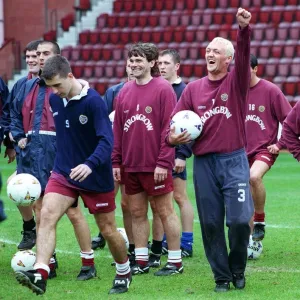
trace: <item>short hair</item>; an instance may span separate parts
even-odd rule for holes
[[[57,55],[61,54],[61,51],[59,46],[56,42],[52,41],[44,41],[46,40],[42,41],[38,44],[40,45],[47,44],[51,44],[53,49],[53,53]]]
[[[180,63],[180,56],[177,50],[173,49],[166,49],[162,51],[159,54],[159,56],[170,55],[172,58],[175,64],[178,63]]]
[[[151,69],[151,75],[154,76],[160,76],[160,74],[159,69],[157,64],[158,56],[159,52],[157,46],[152,43],[137,43],[133,45],[132,46],[128,53],[128,58],[130,58],[133,56],[138,57],[136,56],[140,56],[146,58],[148,62],[150,62],[154,60],[155,62],[154,66]]]
[[[26,45],[26,46],[24,50],[24,54],[26,54],[27,51],[36,51],[38,46],[41,42],[41,40],[34,40],[30,42]]]
[[[231,41],[228,40],[224,38],[220,37],[217,37],[215,38],[210,42],[218,42],[224,45],[225,49],[226,56],[229,57],[231,56],[233,60],[234,56],[234,47]]]
[[[49,58],[47,60],[44,66],[41,76],[46,80],[50,80],[54,78],[54,77],[58,75],[62,78],[67,78],[68,74],[72,72],[71,69],[70,65],[67,59],[64,57],[60,55],[56,55]]]
[[[253,69],[258,66],[258,60],[256,56],[252,54],[250,54],[250,64],[252,69]]]

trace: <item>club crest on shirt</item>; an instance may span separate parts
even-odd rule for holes
[[[149,114],[150,113],[152,112],[152,107],[148,106],[145,108],[145,112]]]
[[[228,94],[225,93],[221,95],[221,100],[223,101],[227,101],[228,99]]]
[[[89,121],[88,120],[87,116],[83,115],[80,115],[79,118],[80,123],[84,125],[85,124]]]
[[[258,109],[260,112],[264,112],[265,111],[265,107],[261,105],[261,107],[260,105]]]

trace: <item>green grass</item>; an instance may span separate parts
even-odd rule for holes
[[[153,270],[147,275],[138,276],[134,277],[128,294],[107,296],[111,284],[116,270],[110,266],[112,259],[107,248],[97,251],[95,259],[98,273],[98,279],[82,282],[77,282],[76,277],[81,265],[78,246],[70,223],[67,218],[63,217],[58,226],[57,246],[59,263],[58,277],[48,282],[47,292],[42,298],[47,299],[146,299],[273,299],[295,299],[300,298],[299,280],[300,276],[300,240],[299,231],[300,227],[299,216],[300,207],[299,174],[299,165],[288,153],[282,153],[273,168],[265,177],[265,184],[267,191],[267,203],[266,207],[268,227],[266,237],[263,243],[264,249],[262,256],[257,261],[249,261],[246,272],[247,284],[245,291],[237,291],[233,289],[228,293],[220,295],[213,292],[214,285],[213,276],[204,254],[200,234],[200,227],[195,209],[194,235],[194,258],[185,260],[185,270],[183,275],[169,278],[160,278],[153,276]],[[35,296],[27,289],[19,285],[15,279],[10,264],[10,260],[17,249],[16,244],[20,241],[21,218],[15,205],[7,198],[4,186],[2,193],[8,219],[0,224],[0,299],[31,299]],[[14,171],[15,165],[7,165],[6,161],[1,156],[0,163],[3,181]],[[192,159],[189,164],[188,194],[192,202],[196,208],[192,180]],[[96,235],[98,231],[93,219],[85,210],[92,234]],[[118,225],[122,227],[121,211],[118,198],[118,207],[116,211]]]

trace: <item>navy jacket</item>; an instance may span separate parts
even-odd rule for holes
[[[4,140],[5,145],[11,148],[12,144],[9,141],[9,136],[8,138],[10,120],[9,115],[9,108],[8,101],[9,91],[6,85],[2,79],[0,76],[0,147],[1,145],[5,135],[5,142]]]
[[[109,114],[113,111],[114,111],[115,104],[114,106],[114,100],[117,95],[123,86],[124,86],[125,82],[122,82],[118,84],[110,87],[106,92],[103,99],[107,105],[108,110],[108,114]]]

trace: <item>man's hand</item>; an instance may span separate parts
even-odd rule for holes
[[[88,166],[85,164],[81,164],[76,167],[72,169],[71,168],[70,178],[74,180],[74,181],[78,181],[81,182],[87,178],[87,176],[91,174],[92,172],[92,171],[89,166]]]
[[[279,154],[280,149],[278,148],[276,144],[274,144],[267,147],[267,148],[270,153],[275,154]]]
[[[120,168],[113,168],[113,176],[115,181],[120,182],[121,180],[121,172]]]
[[[23,138],[19,140],[18,144],[19,148],[24,149],[26,147],[27,143],[27,138]]]
[[[171,126],[170,132],[168,137],[169,141],[170,144],[173,145],[188,144],[190,141],[191,143],[191,135],[186,131],[181,132],[183,133],[177,134],[175,132],[175,126],[173,126],[172,128]]]
[[[6,148],[4,156],[4,158],[8,157],[8,164],[14,161],[16,156],[16,153],[14,149],[12,149]]]
[[[186,166],[186,161],[178,158],[176,159],[175,160],[175,165],[174,170],[176,173],[180,173],[183,172]]]
[[[154,171],[154,178],[155,184],[159,183],[163,181],[167,178],[168,174],[168,170],[167,169],[159,168],[161,167],[156,167]]]
[[[237,21],[240,27],[243,28],[249,25],[251,18],[251,13],[246,10],[242,8],[239,8],[236,15],[237,19]]]

